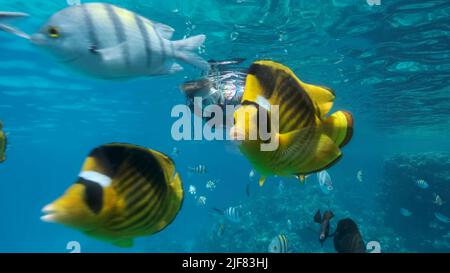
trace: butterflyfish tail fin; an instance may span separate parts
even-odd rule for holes
[[[327,118],[323,123],[324,133],[330,137],[336,144],[340,148],[344,146],[351,140],[353,133],[353,117],[351,113],[346,111],[337,111]]]
[[[318,116],[322,118],[331,110],[335,97],[334,91],[330,88],[323,86],[318,86],[304,83],[300,83],[312,101],[316,109]]]
[[[318,138],[316,145],[315,150],[312,157],[308,159],[305,159],[305,164],[302,166],[306,173],[317,172],[328,168],[333,165],[341,158],[342,154],[340,150],[336,144],[325,134],[321,134]]]
[[[288,133],[279,135],[280,147],[283,151],[283,158],[290,158],[299,154],[300,153],[309,155],[302,159],[301,168],[302,174],[306,174],[319,171],[328,168],[336,162],[341,156],[341,152],[339,148],[329,136],[319,131],[311,131],[315,128],[303,128],[305,129],[295,131]],[[315,139],[305,147],[305,142],[308,138]],[[315,135],[310,136],[311,133]]]

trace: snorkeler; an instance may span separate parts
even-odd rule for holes
[[[224,107],[228,105],[237,106],[240,104],[243,95],[247,73],[246,72],[247,68],[237,67],[246,60],[242,58],[236,58],[236,59],[217,61],[209,61],[211,69],[207,73],[203,73],[200,79],[184,82],[180,87],[186,97],[188,105],[192,112],[194,112],[195,98],[199,98],[202,105],[197,105],[203,109],[210,105],[216,105],[221,107],[224,113],[224,119],[227,114]],[[233,113],[229,113],[231,118],[233,118]]]

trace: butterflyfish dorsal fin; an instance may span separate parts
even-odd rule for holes
[[[332,107],[335,97],[334,91],[327,87],[322,86],[318,86],[301,82],[304,89],[308,94],[316,108],[318,116],[322,118],[327,114],[328,114]]]
[[[242,102],[251,102],[260,106],[271,112],[270,106],[278,106],[280,119],[279,126],[280,132],[284,133],[301,128],[311,126],[317,122],[318,116],[317,103],[315,104],[309,96],[305,89],[304,85],[289,68],[281,64],[271,61],[256,61],[249,68],[244,92]]]

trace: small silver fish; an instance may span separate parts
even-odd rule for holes
[[[171,74],[184,70],[176,61],[182,61],[204,70],[209,70],[209,64],[194,52],[205,42],[205,35],[200,35],[177,41],[171,41],[174,30],[172,27],[152,21],[128,10],[106,3],[88,3],[68,7],[54,14],[29,40],[35,45],[46,50],[62,64],[79,72],[96,78],[112,80],[121,80],[147,76]],[[14,30],[2,30],[18,35]]]
[[[438,206],[442,206],[445,202],[443,200],[438,194],[434,193],[433,196],[434,196],[433,203],[434,204]]]
[[[400,208],[400,212],[403,216],[408,217],[412,215],[412,212],[409,210],[404,208]]]
[[[442,222],[445,223],[450,223],[450,218],[445,215],[444,215],[441,213],[435,212],[434,214],[436,218],[437,219]]]
[[[419,188],[423,189],[427,189],[429,186],[429,185],[426,181],[422,179],[418,179],[417,181],[416,179],[416,184]]]
[[[212,191],[216,188],[217,184],[218,181],[216,180],[208,180],[206,183],[205,187],[211,191]]]
[[[204,196],[199,196],[197,200],[197,204],[200,206],[204,206],[206,203],[207,198]]]
[[[192,195],[196,195],[196,187],[194,185],[190,185],[189,188],[188,192]]]
[[[357,176],[356,176],[358,181],[361,182],[363,182],[363,174],[362,170],[360,170],[357,172]]]
[[[189,166],[188,171],[192,173],[203,174],[207,173],[207,169],[205,165],[201,165],[201,164],[199,165],[194,167],[190,167]]]
[[[324,170],[322,171],[317,173],[317,179],[319,183],[320,188],[323,193],[327,195],[330,194],[333,189],[334,189],[331,178],[329,174],[326,170]]]

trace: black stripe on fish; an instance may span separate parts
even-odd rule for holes
[[[312,120],[311,113],[314,113],[314,109],[312,103],[305,90],[292,78],[285,78],[280,84],[278,88],[280,91],[285,90],[286,94],[291,94],[286,97],[285,105],[286,113],[284,113],[283,119],[286,121],[284,130],[289,131],[293,130],[294,128],[298,128],[305,123],[307,123]]]
[[[152,210],[151,209],[145,218],[144,215],[139,219],[135,222],[137,223],[131,227],[131,230],[135,231],[139,230],[143,230],[147,229],[160,222],[166,220],[167,214],[172,213],[173,213],[173,211],[167,209],[170,204],[171,206],[171,202],[167,200],[169,196],[166,191],[164,191],[160,200]]]
[[[111,20],[115,31],[114,32],[116,36],[118,46],[119,45],[123,43],[124,43],[122,47],[122,56],[124,56],[126,65],[128,67],[130,67],[130,56],[129,47],[127,43],[126,44],[127,39],[124,26],[122,21],[120,17],[116,12],[115,7],[109,4],[103,4],[104,7],[110,19]]]
[[[81,178],[79,178],[79,179],[76,183],[76,184],[80,184],[84,186],[85,187],[84,196],[84,200],[89,209],[96,214],[98,214],[101,210],[103,206],[103,189],[101,185],[95,182]]]
[[[142,37],[143,37],[143,41],[145,46],[146,58],[146,64],[147,68],[151,68],[152,60],[152,53],[150,36],[148,32],[148,30],[144,21],[142,17],[136,14],[134,14],[135,19],[136,21]]]
[[[146,195],[143,198],[142,202],[137,198],[127,195],[126,202],[127,200],[126,212],[129,216],[126,221],[123,221],[116,223],[115,227],[112,228],[115,230],[124,230],[132,228],[138,223],[143,220],[144,220],[152,215],[151,213],[155,211],[159,207],[161,202],[164,197],[163,195],[166,189],[166,185],[150,184],[151,187],[146,191]],[[136,215],[138,215],[139,219],[135,219]],[[152,181],[157,178],[155,177]],[[137,192],[134,194],[138,194]]]
[[[269,99],[271,98],[275,88],[277,79],[278,77],[278,73],[273,73],[273,69],[271,67],[265,66],[255,63],[253,63],[249,69],[248,74],[254,75],[261,83],[263,90],[260,91],[262,91],[265,98]]]
[[[163,188],[161,192],[160,190],[155,197],[148,198],[147,202],[143,202],[140,206],[135,207],[126,222],[122,226],[121,224],[120,230],[125,231],[137,230],[142,229],[157,222],[160,218],[162,207],[167,205],[165,201],[166,197],[165,191]]]
[[[281,246],[281,251],[279,252],[283,253],[286,253],[287,251],[287,240],[285,236],[283,235],[279,235],[279,239]]]
[[[89,157],[94,159],[100,166],[99,167],[103,170],[102,173],[107,176],[112,178],[115,174],[117,170],[119,165],[122,164],[123,160],[117,150],[115,150],[107,149],[107,148],[103,146],[101,147],[96,148],[89,153]]]
[[[146,185],[142,185],[142,183],[136,183],[136,186],[130,187],[130,188],[126,194],[125,192],[125,199],[127,204],[127,208],[132,208],[150,192],[154,192],[159,189],[159,187],[146,183]]]
[[[145,198],[141,202],[136,204],[131,207],[127,204],[125,213],[128,216],[124,219],[118,219],[112,223],[111,229],[117,231],[125,231],[133,228],[136,224],[149,217],[150,214],[155,211],[156,207],[161,203],[162,195],[162,191],[155,190],[157,191],[149,192],[148,193]]]
[[[140,161],[133,164],[139,172],[136,171],[136,176],[128,178],[134,181],[134,183],[128,187],[127,187],[126,191],[122,192],[127,202],[127,206],[132,206],[129,204],[132,204],[134,199],[137,199],[145,193],[140,193],[144,187],[144,186],[148,186],[148,190],[153,190],[156,188],[165,186],[161,183],[159,183],[155,180],[160,179],[165,179],[164,173],[160,167],[149,164],[143,161]]]
[[[98,39],[97,33],[93,22],[92,17],[86,5],[81,5],[84,20],[87,27],[88,33],[88,38],[91,45],[91,47],[87,49],[94,53],[96,52],[95,50],[101,47],[100,43]]]
[[[152,22],[152,28],[159,42],[161,50],[161,56],[160,65],[163,65],[165,63],[167,54],[166,53],[164,45],[164,43],[163,39],[160,35],[158,31],[159,30],[156,30]]]
[[[115,188],[118,194],[121,195],[125,194],[125,192],[127,192],[134,183],[135,182],[131,179],[134,175],[135,171],[136,170],[132,168],[128,168],[120,177],[117,177],[117,181],[121,181],[115,185]]]

